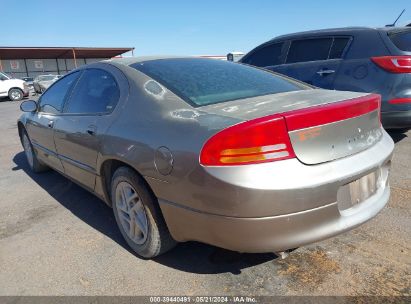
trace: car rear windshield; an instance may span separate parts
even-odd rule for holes
[[[224,102],[232,100],[241,99],[271,94],[308,89],[308,86],[287,79],[267,71],[236,63],[213,59],[195,58],[179,58],[177,59],[164,59],[147,61],[130,65],[134,68],[147,75],[158,82],[189,103],[194,106],[202,106]]]
[[[406,51],[411,52],[411,30],[407,30],[409,31],[395,32],[393,32],[388,34],[391,40],[396,46],[399,49],[403,51]]]

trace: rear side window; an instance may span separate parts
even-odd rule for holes
[[[77,80],[81,72],[75,72],[63,78],[55,83],[48,89],[46,91],[42,96],[40,100],[40,111],[53,114],[57,114],[61,112],[63,104],[67,94],[70,90]]]
[[[263,67],[277,65],[281,64],[281,58],[283,43],[276,43],[264,47],[256,51],[241,62],[248,64],[260,67]]]
[[[112,111],[120,96],[120,92],[117,83],[111,74],[101,69],[89,69],[84,72],[73,91],[67,105],[65,112],[68,113],[107,113]]]
[[[403,51],[406,51],[411,52],[411,31],[405,31],[407,32],[391,33],[390,32],[389,37],[393,43],[394,43],[397,48]]]
[[[342,38],[335,37],[333,41],[332,47],[330,52],[329,59],[338,59],[342,58],[344,51],[347,46],[348,42],[349,42],[350,38],[346,37]]]
[[[288,54],[287,58],[286,63],[292,63],[312,61],[323,60],[329,59],[328,58],[332,42],[332,38],[320,38],[318,39],[312,39],[296,40],[292,41]]]

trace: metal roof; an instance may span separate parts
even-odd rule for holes
[[[75,53],[75,57],[80,58],[111,58],[122,54],[134,50],[134,48],[108,48],[86,47],[0,47],[0,59],[41,59],[58,58],[69,59],[74,57],[73,50]]]

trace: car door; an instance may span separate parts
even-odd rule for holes
[[[38,158],[46,164],[59,171],[64,172],[62,164],[57,155],[54,140],[54,127],[61,118],[61,114],[64,102],[74,84],[75,84],[80,74],[79,72],[75,72],[66,76],[54,85],[45,93],[41,97],[38,102],[38,110],[28,116],[26,123],[26,129],[33,146],[37,153]]]
[[[323,37],[319,38],[311,38],[291,41],[285,64],[280,66],[274,67],[272,70],[300,80],[315,86],[327,89],[333,89],[334,80],[340,66],[344,50],[349,40],[349,37]]]
[[[120,92],[119,87],[113,75],[108,71],[102,69],[90,68],[84,71],[72,92],[64,108],[64,114],[60,120],[55,124],[55,139],[57,152],[62,162],[65,174],[72,178],[91,190],[93,190],[95,185],[96,171],[96,165],[102,134],[106,128],[110,120],[110,114],[119,100]]]

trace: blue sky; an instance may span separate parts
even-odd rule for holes
[[[0,0],[0,6],[4,16],[10,16],[2,25],[0,36],[0,46],[55,46],[136,47],[135,55],[171,54],[192,55],[208,54],[223,55],[231,51],[248,51],[257,45],[277,35],[306,30],[334,27],[353,26],[382,26],[392,22],[404,7],[407,10],[399,22],[411,21],[411,0],[378,1],[358,0],[333,1],[315,0],[308,1],[242,0],[210,0],[206,1],[168,0],[133,1],[123,0],[112,1],[74,0],[59,1],[45,0]]]

